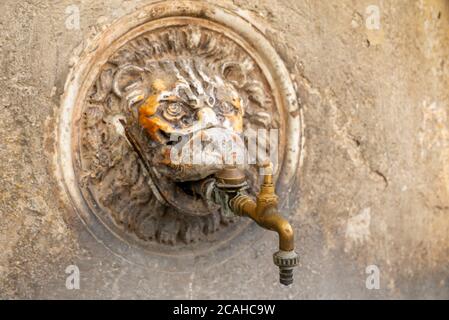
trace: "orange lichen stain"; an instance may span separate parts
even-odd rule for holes
[[[243,115],[243,109],[241,105],[241,101],[240,98],[234,98],[232,101],[233,106],[238,110],[241,115]]]
[[[172,163],[171,156],[171,150],[167,148],[163,152],[163,157],[160,163],[166,165],[170,165]]]
[[[152,117],[156,112],[159,106],[158,95],[151,95],[139,109],[139,124],[144,127],[152,139],[156,141],[161,142],[160,138],[157,134],[159,130],[169,133],[172,131],[170,125],[159,118],[155,117]]]
[[[172,129],[170,125],[166,122],[159,118],[146,118],[139,121],[141,125],[145,128],[147,132],[153,140],[160,142],[163,142],[157,133],[160,131],[162,131],[166,133],[171,133]]]
[[[224,116],[232,123],[233,127],[233,129],[237,132],[242,132],[243,130],[243,113],[244,113],[243,109],[241,105],[241,102],[239,98],[234,98],[232,102],[233,106],[238,110],[237,114],[232,114]]]
[[[147,98],[147,99],[139,109],[139,120],[140,122],[140,118],[145,117],[151,116],[155,114],[159,105],[158,96],[159,95],[153,95]]]

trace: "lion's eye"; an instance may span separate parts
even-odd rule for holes
[[[167,109],[167,113],[171,115],[172,116],[176,116],[180,114],[181,114],[182,110],[183,110],[181,105],[178,103],[172,103],[174,104],[170,104]]]
[[[181,103],[170,103],[165,109],[163,113],[164,117],[168,120],[179,120],[184,114],[184,109]]]
[[[193,122],[191,117],[185,116],[183,118],[182,116],[181,122],[184,127],[187,127],[192,125],[192,121]]]
[[[234,107],[231,103],[227,102],[223,102],[220,109],[223,114],[229,114],[233,112],[234,111]]]

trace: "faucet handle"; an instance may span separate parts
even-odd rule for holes
[[[293,283],[293,270],[299,263],[299,257],[295,251],[283,251],[281,250],[273,254],[273,258],[274,264],[278,266],[279,268],[280,279],[280,283],[287,286]]]
[[[270,161],[262,163],[264,164],[259,165],[259,169],[260,169],[263,176],[263,181],[260,186],[260,190],[257,196],[257,210],[264,211],[267,206],[273,205],[277,207],[278,198],[275,191],[275,187],[273,181],[273,166]]]

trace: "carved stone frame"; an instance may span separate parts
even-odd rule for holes
[[[301,122],[299,105],[289,72],[273,47],[264,35],[266,31],[263,25],[241,12],[233,11],[220,7],[195,1],[179,1],[175,2],[159,2],[142,8],[116,22],[98,36],[89,44],[68,76],[62,101],[58,137],[58,168],[62,184],[76,211],[94,237],[114,253],[134,263],[145,266],[154,266],[154,256],[147,251],[124,239],[110,227],[101,222],[91,209],[81,194],[74,169],[73,147],[77,144],[74,126],[77,118],[78,106],[86,95],[88,89],[95,79],[99,69],[106,61],[112,51],[140,32],[147,31],[153,27],[159,28],[179,20],[204,24],[213,29],[224,33],[250,52],[270,84],[275,101],[281,115],[281,135],[279,141],[285,144],[285,153],[282,160],[280,173],[277,178],[277,191],[281,198],[287,194],[294,179],[299,162],[301,138]],[[262,231],[248,221],[244,221],[233,236],[227,238],[225,242],[191,253],[171,251],[164,255],[158,254],[157,268],[169,271],[187,271],[199,265],[208,265],[222,261],[256,240]]]

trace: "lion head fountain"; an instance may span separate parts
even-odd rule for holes
[[[256,191],[257,179],[256,169],[246,165],[248,152],[243,131],[275,128],[279,125],[277,113],[272,111],[273,101],[261,71],[248,54],[242,51],[240,47],[221,34],[200,27],[183,25],[164,29],[145,34],[127,43],[111,56],[93,86],[83,116],[83,141],[80,153],[83,170],[83,186],[96,203],[111,217],[115,224],[142,240],[172,245],[182,243],[187,244],[210,238],[218,231],[231,225],[237,218],[224,215],[218,206],[196,196],[185,186],[191,181],[202,181],[229,165],[248,171],[250,190]],[[137,152],[125,141],[121,123],[125,126],[138,148]]]

